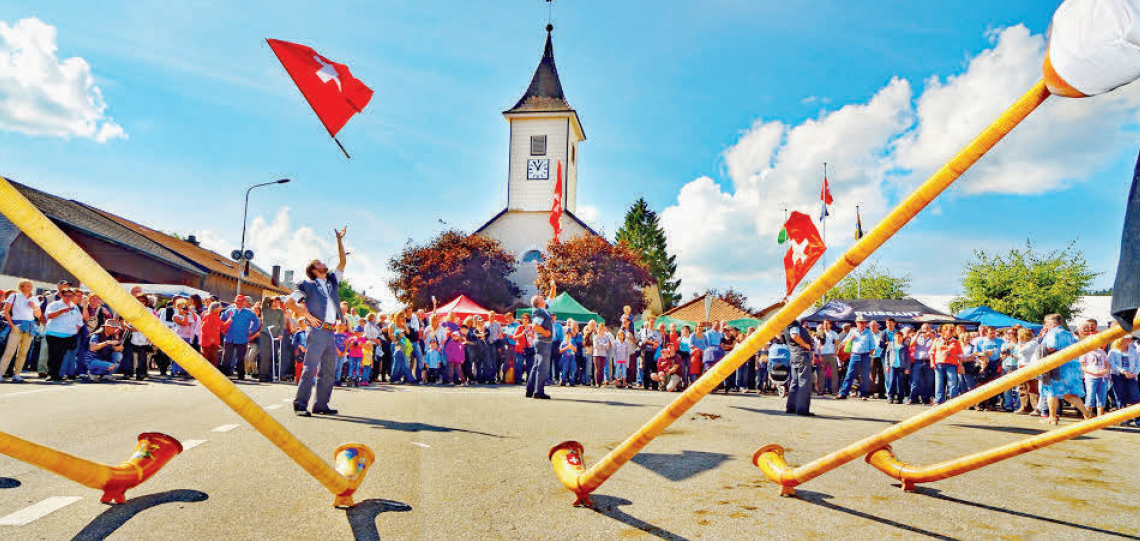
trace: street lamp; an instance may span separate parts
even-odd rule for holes
[[[274,181],[256,184],[251,186],[246,190],[243,217],[243,225],[241,237],[241,245],[240,252],[242,255],[242,259],[238,260],[238,273],[236,294],[241,296],[241,290],[243,275],[243,260],[248,266],[248,260],[245,255],[245,246],[246,226],[248,211],[249,194],[255,188],[279,184],[289,183],[291,179],[285,178]]]

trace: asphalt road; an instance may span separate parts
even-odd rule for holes
[[[777,489],[749,460],[760,445],[778,442],[789,449],[789,462],[801,464],[920,411],[919,406],[893,406],[878,402],[816,400],[816,419],[783,415],[782,400],[754,395],[713,396],[701,402],[595,493],[596,509],[576,509],[546,460],[548,448],[565,439],[582,441],[590,465],[673,398],[665,393],[553,387],[550,401],[524,400],[518,387],[474,388],[376,387],[335,391],[334,404],[343,414],[334,418],[297,418],[290,412],[291,385],[242,384],[243,390],[265,407],[308,446],[329,459],[338,444],[357,440],[374,448],[379,458],[358,493],[356,509],[336,510],[327,491],[195,382],[120,382],[112,384],[0,385],[0,430],[94,460],[117,465],[129,456],[139,432],[164,431],[185,443],[200,440],[145,484],[129,492],[127,505],[103,506],[96,491],[0,455],[0,525],[56,505],[59,509],[18,526],[0,526],[1,539],[294,539],[299,540],[388,539],[1140,539],[1140,430],[1110,428],[906,494],[893,481],[859,460],[801,486],[798,498],[779,498]],[[920,465],[1037,434],[1044,426],[1026,417],[995,413],[965,412],[893,445],[900,458]]]

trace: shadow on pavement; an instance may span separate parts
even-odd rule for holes
[[[591,496],[594,505],[590,508],[595,512],[664,540],[673,541],[688,541],[687,538],[636,518],[620,510],[618,506],[629,505],[633,503],[628,500],[615,497],[595,494]]]
[[[1024,427],[1009,426],[987,425],[965,424],[954,424],[953,427],[997,431],[1023,435],[1028,435],[1032,436],[1042,434],[1050,429],[1039,429]],[[1071,439],[1074,441],[1096,439],[1086,436],[1079,436]]]
[[[1075,523],[1053,518],[1045,517],[1021,511],[1012,510],[957,498],[943,494],[937,489],[929,487],[917,487],[914,493],[949,502],[960,504],[990,511],[1008,514],[1019,517],[1043,521],[1052,524],[1069,527],[1089,532],[1135,540],[1140,540],[1140,536],[1133,535]]]
[[[400,502],[378,499],[369,499],[360,502],[350,508],[346,509],[346,515],[353,533],[354,539],[358,541],[379,541],[381,538],[376,524],[376,520],[379,514],[387,512],[407,512],[412,510],[411,506]]]
[[[21,482],[17,479],[4,477],[0,477],[0,489],[9,489],[16,488],[21,486]]]
[[[678,454],[648,453],[643,452],[636,455],[632,458],[633,462],[671,481],[682,481],[705,471],[718,468],[725,462],[732,459],[728,454],[685,450]]]
[[[650,405],[624,402],[609,400],[590,400],[554,397],[554,401],[559,402],[571,402],[591,404],[602,405],[628,407],[647,407]]]
[[[864,417],[848,416],[825,415],[816,413],[814,419],[827,420],[848,420],[874,422],[888,424],[895,424],[901,421],[896,420]],[[784,411],[772,409],[761,409],[739,406],[730,406],[731,408],[749,412],[770,415],[791,415]]]
[[[931,538],[946,541],[958,541],[958,539],[931,531],[860,511],[844,507],[828,501],[832,499],[831,495],[797,489],[796,499],[831,510],[840,512],[912,533]]]
[[[130,499],[126,503],[111,506],[75,536],[71,541],[93,541],[106,539],[136,515],[148,509],[165,503],[184,502],[199,502],[207,500],[209,496],[203,492],[185,489],[179,489]]]
[[[480,435],[497,438],[503,438],[503,436],[472,430],[448,427],[417,422],[403,422],[385,419],[380,419],[343,415],[334,416],[318,416],[322,419],[368,425],[383,429],[410,432],[459,432]]]

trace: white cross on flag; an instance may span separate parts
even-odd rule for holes
[[[808,215],[793,211],[784,225],[788,240],[788,249],[783,259],[786,274],[787,294],[789,296],[823,254],[826,247],[815,225]]]
[[[563,211],[562,204],[562,198],[563,186],[561,161],[557,160],[557,175],[553,193],[551,210],[549,220],[551,226],[553,230],[553,237],[555,243],[559,242],[559,236],[562,230],[561,219]]]

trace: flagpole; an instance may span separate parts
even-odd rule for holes
[[[343,146],[335,136],[331,136],[334,141],[347,158],[351,160],[351,157],[347,152]]]
[[[826,234],[826,218],[830,216],[826,211],[827,201],[822,197],[823,193],[823,189],[821,189],[821,199],[825,210],[824,214],[821,218],[822,234],[822,240],[824,244],[823,263],[821,269],[821,273],[825,271],[828,267],[826,254],[828,249]],[[827,188],[826,184],[827,174],[827,163],[823,162],[824,178],[824,188]],[[823,299],[826,304],[826,294]]]

